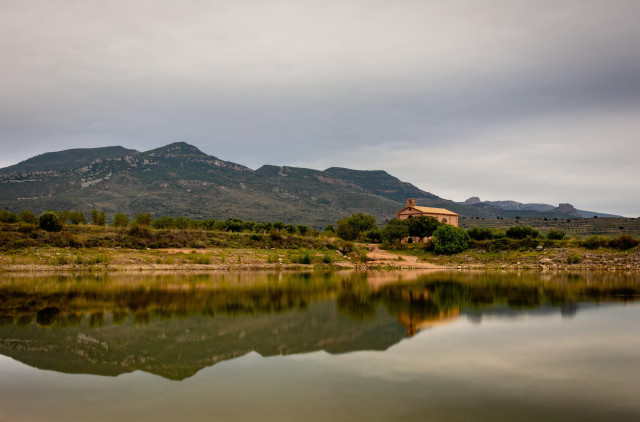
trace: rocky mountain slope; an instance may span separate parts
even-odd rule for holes
[[[395,212],[403,207],[407,198],[414,197],[418,205],[446,208],[465,216],[494,217],[499,214],[509,216],[512,211],[486,204],[461,204],[442,198],[401,181],[384,171],[362,171],[335,167],[322,171],[293,167],[266,165],[256,170],[209,155],[186,143],[175,143],[145,152],[119,147],[70,150],[43,154],[0,170],[0,207],[14,211],[26,209],[39,213],[49,209],[58,210],[68,209],[88,212],[94,208],[107,211],[109,218],[118,211],[132,216],[141,212],[150,212],[156,216],[163,215],[223,219],[234,217],[245,219],[278,221],[322,227],[352,213],[365,212],[374,215],[380,223],[396,216]],[[535,215],[566,216],[563,210],[552,210]]]
[[[531,217],[530,212],[542,213],[565,214],[566,217],[583,218],[604,217],[618,218],[622,216],[610,214],[576,209],[570,204],[561,204],[557,207],[549,204],[533,203],[522,203],[510,200],[496,201],[482,201],[477,197],[471,197],[464,202],[464,204],[479,207],[487,206],[500,208],[505,211],[517,211],[524,216]]]

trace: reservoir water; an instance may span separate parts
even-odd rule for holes
[[[640,420],[640,275],[631,273],[601,273],[401,272],[142,274],[31,277],[24,275],[0,275],[0,421],[266,421],[386,420],[425,421]]]

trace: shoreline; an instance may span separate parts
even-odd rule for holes
[[[192,249],[149,249],[93,248],[77,249],[49,247],[0,253],[0,273],[64,274],[83,273],[177,272],[299,271],[303,272],[352,270],[357,271],[440,270],[500,271],[608,271],[633,272],[640,271],[640,251],[615,252],[610,250],[588,250],[568,248],[500,253],[492,254],[473,250],[450,256],[439,256],[419,249],[394,251],[380,249],[379,245],[367,245],[366,262],[360,262],[354,257],[346,256],[334,250],[329,262],[325,262],[328,253],[311,250],[312,264],[293,262],[302,251],[241,248],[237,249],[222,248]],[[569,263],[572,256],[577,262]]]

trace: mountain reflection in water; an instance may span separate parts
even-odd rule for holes
[[[83,276],[79,277],[45,277],[3,276],[0,280],[0,353],[34,367],[68,373],[114,375],[140,370],[178,380],[190,377],[203,368],[255,351],[264,356],[296,354],[322,350],[333,353],[369,350],[384,350],[423,329],[452,322],[462,315],[479,324],[484,316],[513,317],[525,314],[557,313],[571,318],[583,307],[599,303],[637,301],[640,297],[640,281],[637,275],[604,273],[564,274],[535,273],[381,272],[366,273],[346,272],[342,273],[239,273]]]

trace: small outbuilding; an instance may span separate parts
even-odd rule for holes
[[[406,207],[396,213],[398,219],[401,220],[422,216],[429,217],[435,217],[438,221],[457,227],[458,225],[458,214],[443,208],[437,208],[416,206],[414,198],[409,198],[407,201]]]

